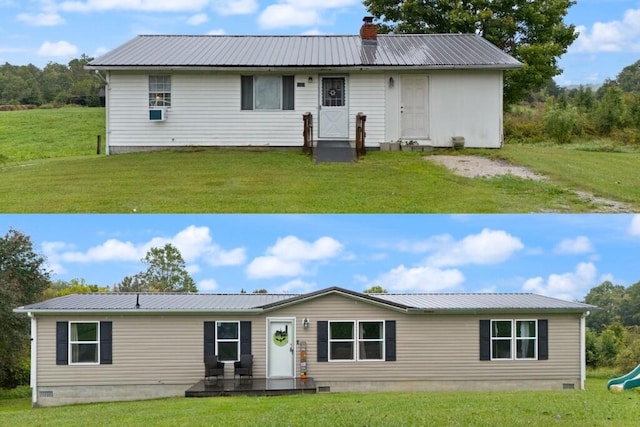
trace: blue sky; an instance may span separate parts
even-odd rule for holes
[[[49,62],[65,63],[83,54],[96,57],[112,49],[139,34],[356,34],[366,11],[360,0],[0,0],[0,63],[8,62],[15,65],[33,64],[41,68]],[[570,8],[566,21],[577,26],[581,35],[559,63],[565,72],[555,80],[561,85],[599,83],[608,78],[615,78],[622,68],[640,59],[640,0],[578,0],[577,4]]]
[[[249,292],[263,288],[275,293],[298,293],[335,286],[361,291],[373,285],[380,285],[394,293],[425,292],[529,292],[580,301],[591,288],[606,280],[626,286],[639,282],[638,257],[640,250],[640,215],[553,214],[519,215],[129,215],[0,215],[0,230],[3,236],[11,227],[29,235],[37,251],[46,256],[55,280],[85,279],[88,283],[109,286],[145,269],[140,260],[150,248],[172,243],[180,250],[201,293],[235,293],[243,289]]]

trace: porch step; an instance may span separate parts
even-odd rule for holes
[[[356,160],[355,146],[348,140],[318,140],[314,151],[316,162],[352,162]]]
[[[310,393],[316,393],[317,388],[314,379],[309,377],[303,380],[299,378],[281,379],[252,378],[250,379],[215,379],[201,380],[185,391],[185,397],[207,397],[230,396],[271,396]]]

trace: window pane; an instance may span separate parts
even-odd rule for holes
[[[492,337],[512,337],[512,321],[492,321]]]
[[[532,337],[536,337],[536,321],[516,321],[516,329],[517,337],[525,337],[523,338]]]
[[[255,109],[280,109],[281,87],[281,77],[277,76],[256,76],[254,81],[255,101]]]
[[[98,324],[97,323],[71,323],[71,341],[96,341],[99,339],[97,338]]]
[[[253,76],[241,76],[241,110],[253,110]]]
[[[353,322],[330,322],[330,339],[354,339]]]
[[[339,78],[322,78],[322,105],[326,107],[338,107],[345,106],[345,79],[341,77]]]
[[[238,342],[218,342],[218,356],[219,360],[224,361],[235,361],[239,360],[238,353]]]
[[[149,106],[171,106],[171,76],[149,76]]]
[[[98,344],[72,344],[71,349],[71,359],[72,363],[98,363]]]
[[[492,340],[492,359],[511,359],[511,340]]]
[[[518,339],[517,342],[517,358],[520,359],[527,358],[531,358],[531,359],[535,358],[535,347],[536,339]]]
[[[382,322],[359,322],[359,339],[383,339],[383,333]]]
[[[383,349],[383,341],[368,341],[362,342],[362,340],[359,344],[359,358],[364,360],[368,359],[381,360],[383,357],[382,353]]]
[[[217,339],[238,339],[238,323],[234,322],[219,322],[217,329]]]
[[[354,351],[353,342],[332,342],[330,345],[331,349],[330,351],[331,353],[330,358],[333,360],[354,360]]]

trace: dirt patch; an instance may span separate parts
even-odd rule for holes
[[[471,156],[456,156],[439,155],[435,156],[428,156],[424,159],[446,167],[456,174],[470,178],[483,177],[489,177],[503,175],[510,175],[521,178],[539,181],[548,179],[545,177],[535,173],[526,167],[514,165],[502,160],[494,160],[483,157]],[[593,211],[604,213],[618,213],[631,212],[631,207],[624,203],[595,196],[589,193],[582,191],[575,191],[576,195],[582,200],[586,201],[594,206]]]
[[[525,167],[513,165],[505,161],[488,159],[488,158],[473,156],[454,156],[438,155],[424,158],[446,167],[459,175],[472,178],[479,177],[488,177],[502,175],[511,175],[525,179],[542,180],[546,178],[536,174]]]

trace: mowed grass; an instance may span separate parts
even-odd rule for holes
[[[336,393],[266,397],[175,398],[141,401],[77,405],[62,407],[33,409],[29,408],[29,399],[19,399],[21,406],[14,401],[0,400],[0,425],[11,426],[41,425],[45,426],[70,426],[90,424],[96,426],[213,426],[490,426],[636,426],[640,409],[640,393],[633,391],[618,393],[608,392],[605,379],[588,379],[586,390],[494,392],[348,393]]]
[[[588,152],[563,148],[516,145],[508,145],[500,150],[462,150],[463,154],[495,156],[529,167],[549,177],[549,181],[541,182],[506,176],[490,178],[467,178],[455,175],[444,167],[426,161],[423,153],[371,151],[357,163],[317,164],[298,150],[276,151],[213,149],[191,149],[109,156],[95,155],[96,135],[104,133],[104,108],[67,108],[56,110],[33,110],[0,113],[0,211],[7,213],[123,213],[128,212],[153,213],[330,213],[456,213],[601,212],[602,206],[579,198],[574,191],[580,190],[627,203],[633,212],[640,208],[640,189],[636,172],[640,166],[640,153],[612,153]],[[453,152],[439,149],[434,155]]]
[[[43,109],[0,112],[0,168],[3,164],[41,159],[91,155],[96,153],[96,145],[97,135],[101,135],[103,142],[105,131],[105,110],[101,108],[68,107],[56,109]]]

